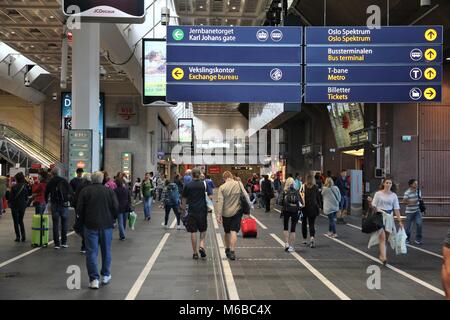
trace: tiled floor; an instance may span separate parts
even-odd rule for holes
[[[118,241],[118,231],[115,230],[112,248],[112,282],[96,291],[89,290],[84,256],[79,253],[80,239],[75,234],[69,237],[69,248],[57,251],[51,247],[36,250],[14,261],[2,266],[6,261],[32,250],[29,239],[26,243],[15,243],[10,211],[0,219],[0,299],[125,299],[163,237],[168,232],[168,238],[148,275],[139,290],[136,299],[174,299],[187,300],[223,298],[225,289],[215,237],[217,232],[223,233],[222,229],[215,230],[211,220],[207,240],[208,259],[196,261],[192,260],[190,237],[184,230],[162,229],[163,214],[161,209],[154,208],[152,223],[143,221],[142,207],[138,206],[139,220],[135,231],[127,230],[127,241]],[[269,214],[257,209],[253,215],[269,229],[259,227],[257,239],[238,239],[237,261],[230,261],[231,271],[240,299],[296,299],[300,300],[319,299],[339,299],[338,295],[325,284],[324,278],[351,299],[442,299],[440,278],[441,258],[410,248],[406,256],[396,256],[392,250],[388,249],[389,264],[399,269],[382,267],[359,252],[352,250],[343,243],[377,258],[376,248],[367,249],[368,236],[357,229],[346,225],[338,225],[339,242],[325,237],[328,223],[324,217],[317,217],[316,249],[301,246],[301,224],[297,229],[296,253],[311,265],[320,276],[315,275],[292,255],[285,252],[271,234],[283,239],[281,218],[276,210]],[[424,244],[420,247],[441,255],[442,242],[450,221],[426,221],[424,227]],[[67,280],[71,275],[66,272],[69,266],[78,266],[81,271],[81,290],[68,290]],[[380,289],[367,289],[368,276],[367,268],[372,265],[380,266],[381,278]],[[33,210],[29,209],[25,217],[26,231],[31,230],[31,217]],[[361,223],[352,216],[348,221],[357,226]]]

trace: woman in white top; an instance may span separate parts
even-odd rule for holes
[[[398,220],[400,228],[403,228],[400,213],[400,207],[397,195],[393,192],[391,190],[393,184],[392,179],[385,179],[382,184],[380,191],[376,192],[372,201],[372,205],[378,212],[382,212],[383,216],[383,222],[384,228],[372,233],[368,246],[369,248],[373,245],[379,244],[379,258],[384,265],[387,265],[386,248],[386,238],[390,243],[392,248],[395,249],[395,238],[396,230],[393,213],[395,212],[395,214]]]

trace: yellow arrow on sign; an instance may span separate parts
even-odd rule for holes
[[[434,29],[427,29],[425,32],[425,39],[431,42],[432,41],[434,41],[437,37],[438,34],[436,30]]]
[[[172,77],[176,80],[180,80],[184,77],[184,73],[183,69],[179,68],[174,68],[172,71]]]
[[[426,60],[428,61],[432,61],[436,59],[437,55],[437,54],[436,50],[435,50],[431,48],[430,48],[426,50],[424,55]]]
[[[437,74],[435,69],[430,67],[431,68],[427,68],[424,72],[425,77],[427,80],[431,80],[435,79]]]
[[[424,92],[424,97],[428,100],[433,100],[436,96],[436,90],[433,88],[427,88]]]

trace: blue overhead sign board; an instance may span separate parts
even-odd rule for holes
[[[442,54],[442,45],[431,45],[427,46],[421,45],[400,45],[398,46],[350,46],[306,47],[305,59],[307,64],[350,64],[354,65],[375,64],[397,64],[442,63],[443,59]]]
[[[377,29],[370,29],[367,27],[351,27],[306,27],[306,45],[336,45],[359,44],[443,44],[443,26],[388,26]]]
[[[394,26],[375,29],[370,29],[366,27],[306,27],[306,34],[305,78],[306,86],[305,103],[356,102],[392,102],[403,103],[426,102],[441,102],[442,60],[442,52],[443,30],[442,26],[420,26],[406,27]]]
[[[167,33],[167,101],[176,102],[182,101],[196,102],[301,102],[302,46],[302,27],[237,27],[169,26]]]
[[[387,69],[385,66],[371,65],[359,65],[357,66],[309,66],[306,70],[305,83],[329,83],[335,85],[341,83],[360,83],[381,84],[385,83],[387,78],[392,83],[417,83],[422,82],[432,83],[441,82],[442,78],[442,65],[410,66],[391,66]]]

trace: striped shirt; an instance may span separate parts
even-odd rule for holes
[[[419,211],[419,199],[417,190],[414,190],[410,188],[405,192],[404,196],[404,200],[408,201],[406,205],[406,209],[405,212],[406,214],[410,213],[414,213],[418,211]]]

